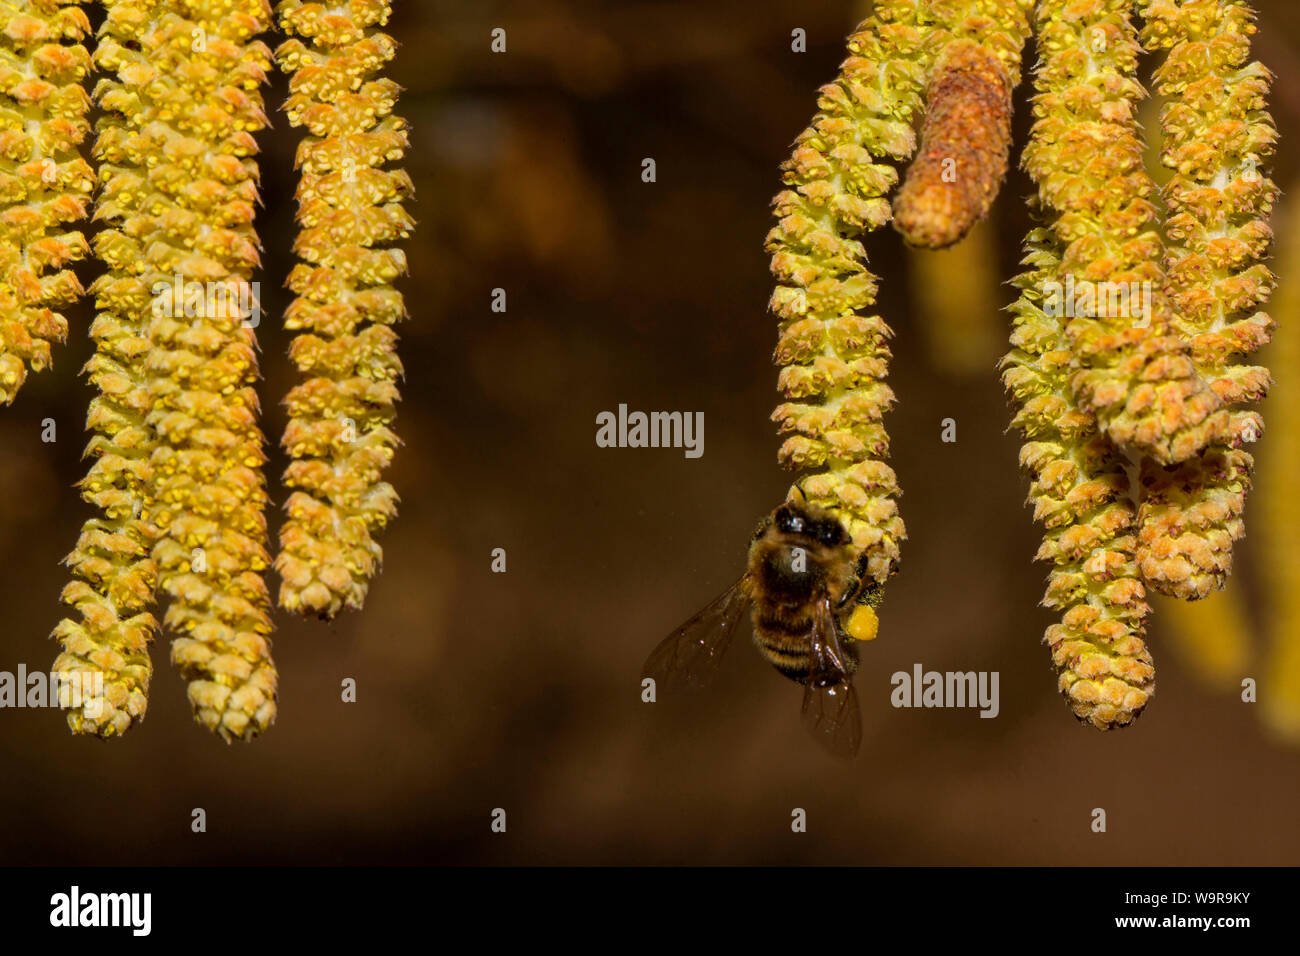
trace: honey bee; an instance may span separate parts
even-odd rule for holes
[[[643,671],[662,688],[701,687],[715,671],[747,609],[751,608],[753,638],[760,655],[786,677],[804,686],[802,713],[804,725],[831,753],[849,758],[857,753],[861,739],[861,717],[852,678],[858,663],[855,643],[875,638],[880,589],[873,581],[864,585],[865,557],[856,557],[844,525],[830,513],[797,500],[788,500],[763,519],[751,539],[746,571],[739,581],[661,642],[648,659]]]

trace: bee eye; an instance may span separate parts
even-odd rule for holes
[[[798,534],[804,532],[804,521],[802,517],[787,508],[781,508],[777,514],[777,526],[782,532]]]
[[[818,537],[821,542],[827,545],[833,545],[839,542],[840,534],[840,530],[838,526],[832,523],[827,523],[822,525],[819,531]]]

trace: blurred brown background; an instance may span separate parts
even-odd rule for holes
[[[762,245],[782,158],[815,109],[815,87],[833,77],[862,4],[845,0],[658,2],[400,0],[391,31],[404,45],[394,70],[414,132],[408,165],[419,190],[402,349],[407,375],[398,430],[405,442],[392,473],[403,511],[382,539],[387,562],[364,611],[329,625],[280,617],[274,646],[281,674],[280,721],[262,740],[229,748],[191,721],[182,683],[157,645],[149,719],[121,741],[73,739],[56,711],[0,710],[0,863],[963,863],[1297,864],[1300,830],[1294,824],[1300,750],[1270,735],[1230,682],[1214,688],[1158,612],[1152,629],[1160,692],[1136,726],[1105,736],[1075,723],[1058,694],[1041,635],[1051,616],[1037,606],[1047,569],[1031,561],[1037,542],[995,365],[1005,346],[1006,316],[968,303],[1006,304],[1019,251],[1028,181],[1017,171],[952,281],[981,267],[963,311],[935,316],[917,278],[934,273],[886,230],[867,242],[874,271],[883,276],[880,308],[897,331],[892,382],[901,402],[889,419],[910,541],[857,680],[865,717],[862,756],[847,767],[821,754],[799,727],[799,693],[739,641],[710,696],[678,706],[639,702],[639,665],[658,639],[739,576],[752,524],[782,497],[790,478],[775,465],[773,319],[764,311],[771,284]],[[14,406],[0,412],[0,669],[49,667],[65,556],[87,511],[75,492],[88,387],[75,373],[89,354],[84,306],[52,372],[33,377]],[[279,287],[291,263],[294,133],[280,116],[265,142],[264,396],[267,434],[278,440],[291,373],[277,319],[289,299]],[[928,669],[1000,671],[1001,716],[982,721],[974,710],[892,710],[888,675],[918,662]],[[595,446],[595,414],[624,404],[639,410],[704,411],[705,457],[689,461],[677,450],[602,450]],[[1263,1],[1258,52],[1278,73],[1279,183],[1295,181],[1300,31],[1286,0]],[[1261,649],[1281,631],[1252,570],[1249,537],[1234,581]],[[508,53],[489,53],[489,30],[507,28]],[[1109,833],[1089,832],[1091,808],[1108,810]],[[206,808],[208,833],[190,833],[191,808]],[[958,443],[940,443],[940,421],[957,418]],[[808,833],[789,832],[793,807],[808,810]],[[357,678],[358,703],[339,701],[342,678]],[[58,443],[40,443],[42,418],[57,419]],[[957,356],[937,320],[970,339]],[[494,807],[508,810],[508,833],[489,832]],[[490,573],[490,552],[506,548],[508,573]],[[658,182],[641,182],[641,158],[656,158]],[[488,310],[495,287],[507,289],[508,313]],[[807,30],[808,52],[790,52],[792,28]],[[1027,131],[1023,88],[1017,102],[1018,145]],[[269,471],[277,505],[281,455]]]

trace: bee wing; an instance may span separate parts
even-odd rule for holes
[[[851,680],[846,679],[838,683],[818,686],[810,682],[806,685],[802,707],[802,717],[805,728],[833,755],[848,759],[857,755],[861,742],[861,716],[856,692]]]
[[[812,665],[806,685],[801,712],[804,726],[826,749],[837,756],[851,758],[857,754],[861,741],[861,721],[859,704],[848,667],[848,653],[841,643],[839,625],[828,602],[822,602],[817,608],[809,635],[811,649]]]
[[[657,685],[674,689],[702,687],[714,673],[735,632],[742,624],[750,599],[747,579],[743,578],[682,625],[658,645],[648,658],[643,668],[644,674],[655,679]]]
[[[846,650],[841,640],[842,632],[828,599],[823,599],[816,606],[808,636],[810,644],[811,659],[809,683],[831,685],[848,680],[851,675],[851,665],[850,652]]]

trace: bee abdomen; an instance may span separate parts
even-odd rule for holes
[[[757,629],[770,632],[776,637],[802,641],[806,639],[813,625],[813,618],[804,607],[783,607],[779,605],[759,606],[754,616],[754,622]]]
[[[811,666],[808,636],[813,625],[812,617],[801,608],[789,611],[776,606],[756,609],[753,632],[755,645],[762,656],[783,675],[795,681],[802,682],[807,679]]]

